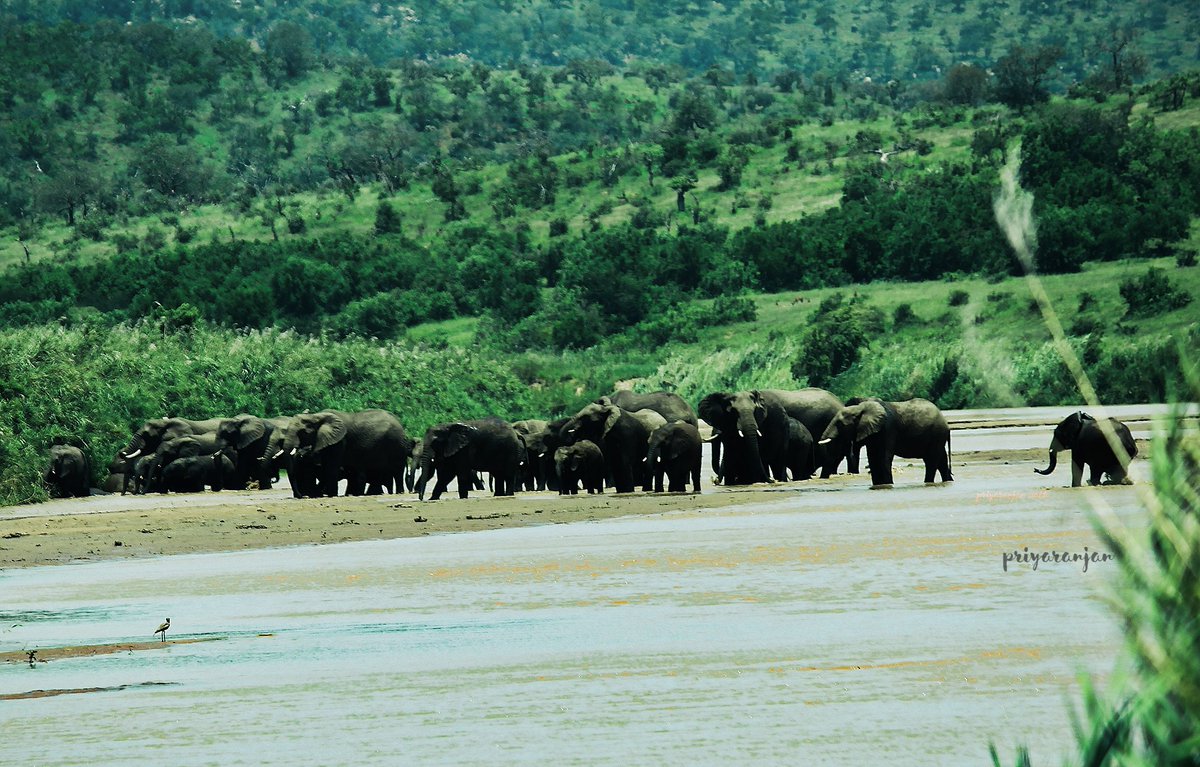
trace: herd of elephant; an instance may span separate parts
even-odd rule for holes
[[[379,409],[350,412],[330,410],[271,419],[248,415],[202,420],[163,418],[145,422],[110,464],[104,492],[194,492],[209,489],[269,489],[285,470],[295,498],[336,496],[343,480],[347,496],[410,490],[424,500],[430,479],[436,479],[429,497],[436,501],[454,480],[461,498],[482,487],[482,474],[487,474],[495,496],[513,495],[517,490],[598,493],[609,487],[622,494],[636,490],[679,492],[700,492],[703,441],[712,443],[712,468],[717,484],[731,485],[830,477],[846,460],[848,472],[858,473],[860,451],[866,449],[872,485],[893,485],[892,462],[895,457],[923,460],[925,482],[951,481],[950,427],[940,410],[925,398],[891,402],[872,397],[842,401],[824,389],[799,389],[709,393],[695,408],[677,394],[663,391],[641,394],[623,390],[598,399],[567,418],[509,422],[496,418],[442,423],[429,428],[419,443],[408,436],[396,415]],[[1098,484],[1106,473],[1111,481],[1123,482],[1136,447],[1127,427],[1111,418],[1105,424],[1079,411],[1058,424],[1051,444],[1049,474],[1055,468],[1059,451],[1072,450],[1072,485],[1080,486],[1086,465],[1090,470],[1089,483]],[[74,444],[52,445],[45,480],[57,496],[89,495],[90,465],[85,451]],[[1123,445],[1125,455],[1118,456],[1110,446],[1110,436]],[[699,419],[711,426],[711,436],[702,440]]]

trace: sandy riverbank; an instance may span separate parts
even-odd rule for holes
[[[868,481],[865,475],[839,475],[829,479],[732,488],[707,487],[703,494],[635,494],[562,497],[548,491],[495,499],[483,493],[464,500],[445,496],[437,502],[420,502],[412,494],[294,500],[284,491],[158,496],[107,496],[56,502],[51,514],[36,506],[0,510],[0,570],[77,562],[408,537],[531,525],[571,523],[687,509],[710,509],[780,500],[783,493],[832,491],[844,486],[860,486]],[[1029,467],[1044,459],[1041,450],[972,453],[955,459],[955,473],[977,473],[989,465],[1010,470],[1017,463],[1034,479]],[[906,461],[897,461],[897,483],[920,482],[922,468]]]

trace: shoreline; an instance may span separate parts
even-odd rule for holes
[[[100,496],[63,502],[44,513],[6,514],[25,507],[0,510],[0,570],[188,554],[230,552],[292,546],[406,538],[548,524],[565,524],[677,511],[700,511],[738,505],[779,502],[797,494],[835,493],[842,488],[863,488],[869,485],[868,475],[839,474],[828,479],[731,487],[705,485],[702,493],[644,493],[561,496],[551,490],[498,498],[480,492],[465,500],[449,493],[437,501],[420,501],[408,494],[294,500],[286,490],[209,493],[160,496]],[[984,468],[1024,472],[1046,460],[1044,448],[954,454],[954,473]],[[897,459],[897,487],[920,483],[922,469],[919,462]],[[1069,471],[1052,481],[1053,486],[1069,480]],[[711,481],[706,467],[705,482]]]

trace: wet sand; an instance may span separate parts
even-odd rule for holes
[[[705,488],[701,494],[616,494],[560,496],[552,492],[524,493],[501,499],[480,492],[463,501],[451,492],[437,501],[421,501],[411,494],[296,500],[285,488],[264,492],[232,492],[155,496],[103,496],[0,510],[0,570],[79,562],[115,560],[178,554],[224,552],[287,546],[401,538],[547,524],[562,524],[683,510],[703,510],[780,500],[780,494],[863,487],[869,475],[837,475],[829,479],[727,488],[712,485],[706,457]],[[1000,475],[1017,463],[1035,486],[1058,486],[1069,482],[1069,465],[1061,466],[1052,478],[1035,477],[1030,469],[1046,464],[1045,448],[955,452],[952,468],[956,476]],[[897,485],[920,484],[922,469],[919,462],[896,459]],[[1139,454],[1148,455],[1148,443],[1139,439]]]

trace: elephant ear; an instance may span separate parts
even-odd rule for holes
[[[255,417],[244,420],[239,431],[239,436],[236,445],[237,450],[243,450],[250,445],[263,437],[266,433],[266,423],[260,418]]]
[[[853,407],[860,409],[860,413],[857,419],[856,441],[862,441],[882,430],[886,419],[886,411],[881,403],[874,401],[869,401]]]
[[[448,425],[446,429],[446,438],[442,455],[446,457],[450,457],[456,454],[464,448],[470,443],[471,434],[476,431],[475,427],[469,425],[464,423],[454,423]]]
[[[701,400],[698,407],[698,415],[715,430],[718,429],[718,424],[727,411],[730,395],[724,392],[716,392],[708,395]]]
[[[317,431],[314,447],[315,451],[319,452],[342,441],[345,437],[347,432],[346,421],[339,416],[331,415],[326,417],[324,421]]]
[[[606,437],[608,433],[614,426],[621,417],[623,413],[622,409],[614,405],[609,405],[602,408],[606,416],[602,435]]]

